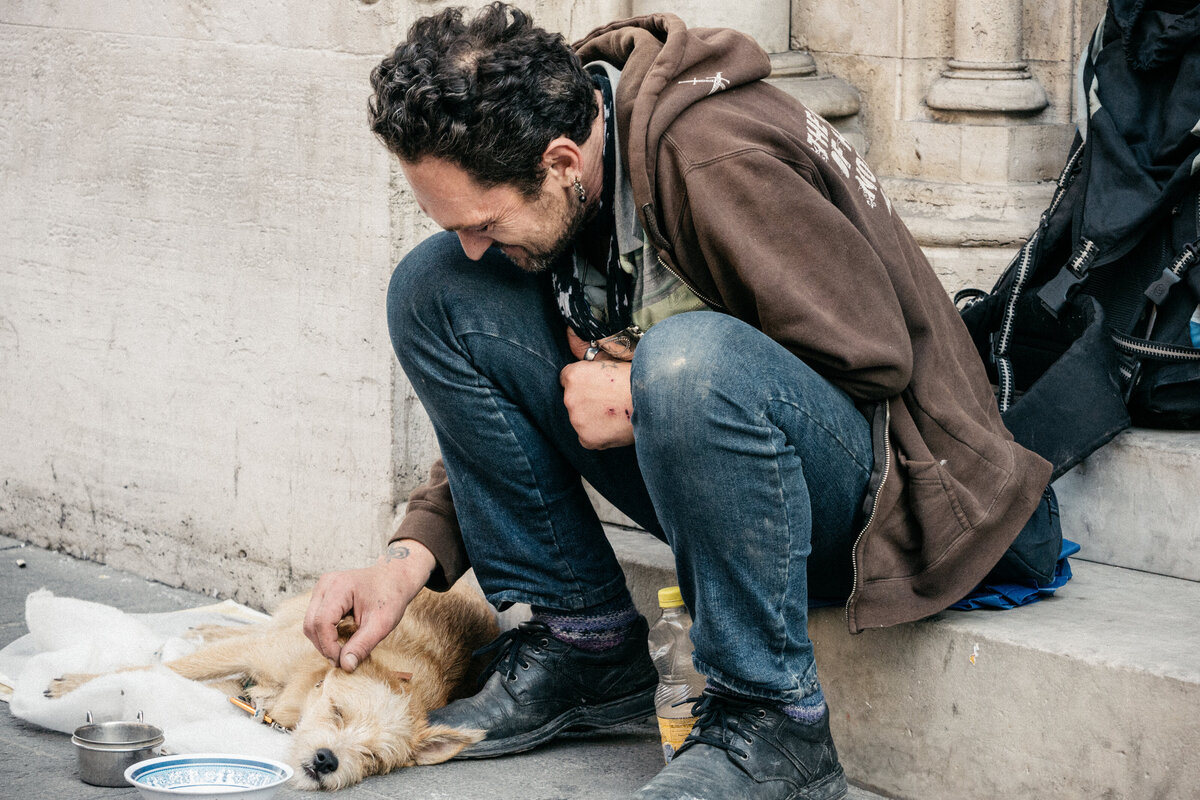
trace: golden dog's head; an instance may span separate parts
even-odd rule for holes
[[[299,719],[292,734],[290,760],[296,769],[294,784],[297,788],[334,790],[353,785],[370,775],[385,774],[400,767],[441,763],[451,758],[466,746],[482,739],[482,733],[465,732],[441,726],[429,726],[420,712],[413,708],[407,675],[387,669],[368,657],[351,674],[335,667],[314,675],[313,687],[302,706]]]

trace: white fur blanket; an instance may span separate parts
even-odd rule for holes
[[[11,687],[10,708],[13,715],[42,727],[70,734],[84,723],[89,711],[95,721],[134,720],[141,711],[145,722],[164,730],[164,753],[221,752],[283,760],[287,752],[288,736],[252,720],[249,715],[233,706],[221,692],[180,677],[162,665],[149,670],[105,675],[58,699],[47,698],[43,693],[53,679],[70,672],[105,673],[126,666],[161,664],[190,652],[196,645],[184,637],[189,628],[205,624],[247,624],[265,616],[230,601],[195,609],[156,614],[129,614],[107,605],[57,596],[45,589],[31,593],[26,600],[26,621],[29,633],[0,651],[0,698],[5,684]]]

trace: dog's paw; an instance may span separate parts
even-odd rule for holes
[[[97,677],[92,674],[70,673],[54,679],[42,694],[48,698],[58,698],[64,696]]]

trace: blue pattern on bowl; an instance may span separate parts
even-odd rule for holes
[[[275,793],[279,786],[292,777],[292,768],[279,762],[263,759],[221,754],[195,754],[159,757],[140,762],[130,767],[125,774],[126,779],[148,797],[179,796],[197,796],[233,793],[246,797],[265,798]]]

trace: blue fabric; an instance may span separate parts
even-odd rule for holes
[[[659,321],[641,340],[633,364],[634,426],[641,472],[674,555],[682,594],[695,619],[691,630],[697,670],[717,685],[738,695],[793,704],[817,690],[813,648],[807,633],[809,595],[847,596],[854,578],[850,554],[861,523],[861,504],[874,462],[869,424],[848,396],[763,332],[724,313],[688,312]]]
[[[1026,584],[982,584],[961,600],[949,607],[958,610],[973,610],[982,608],[999,609],[1009,609],[1036,602],[1053,594],[1070,580],[1072,573],[1068,558],[1080,551],[1080,546],[1074,542],[1064,539],[1054,577],[1049,583],[1044,585]]]
[[[572,358],[565,340],[565,326],[541,277],[520,271],[494,249],[475,262],[466,258],[454,234],[437,234],[413,250],[397,267],[389,292],[387,317],[396,355],[435,428],[468,555],[484,592],[493,603],[520,602],[569,612],[626,596],[624,576],[579,480],[581,476],[620,510],[673,547],[683,597],[692,613],[695,660],[700,671],[727,691],[769,701],[796,704],[819,689],[806,620],[809,594],[845,597],[852,583],[851,549],[861,523],[861,507],[873,460],[869,424],[847,396],[758,329],[725,314],[703,311],[680,313],[653,325],[639,344],[632,364],[633,426],[638,446],[589,451],[581,446],[564,407],[559,373]]]

